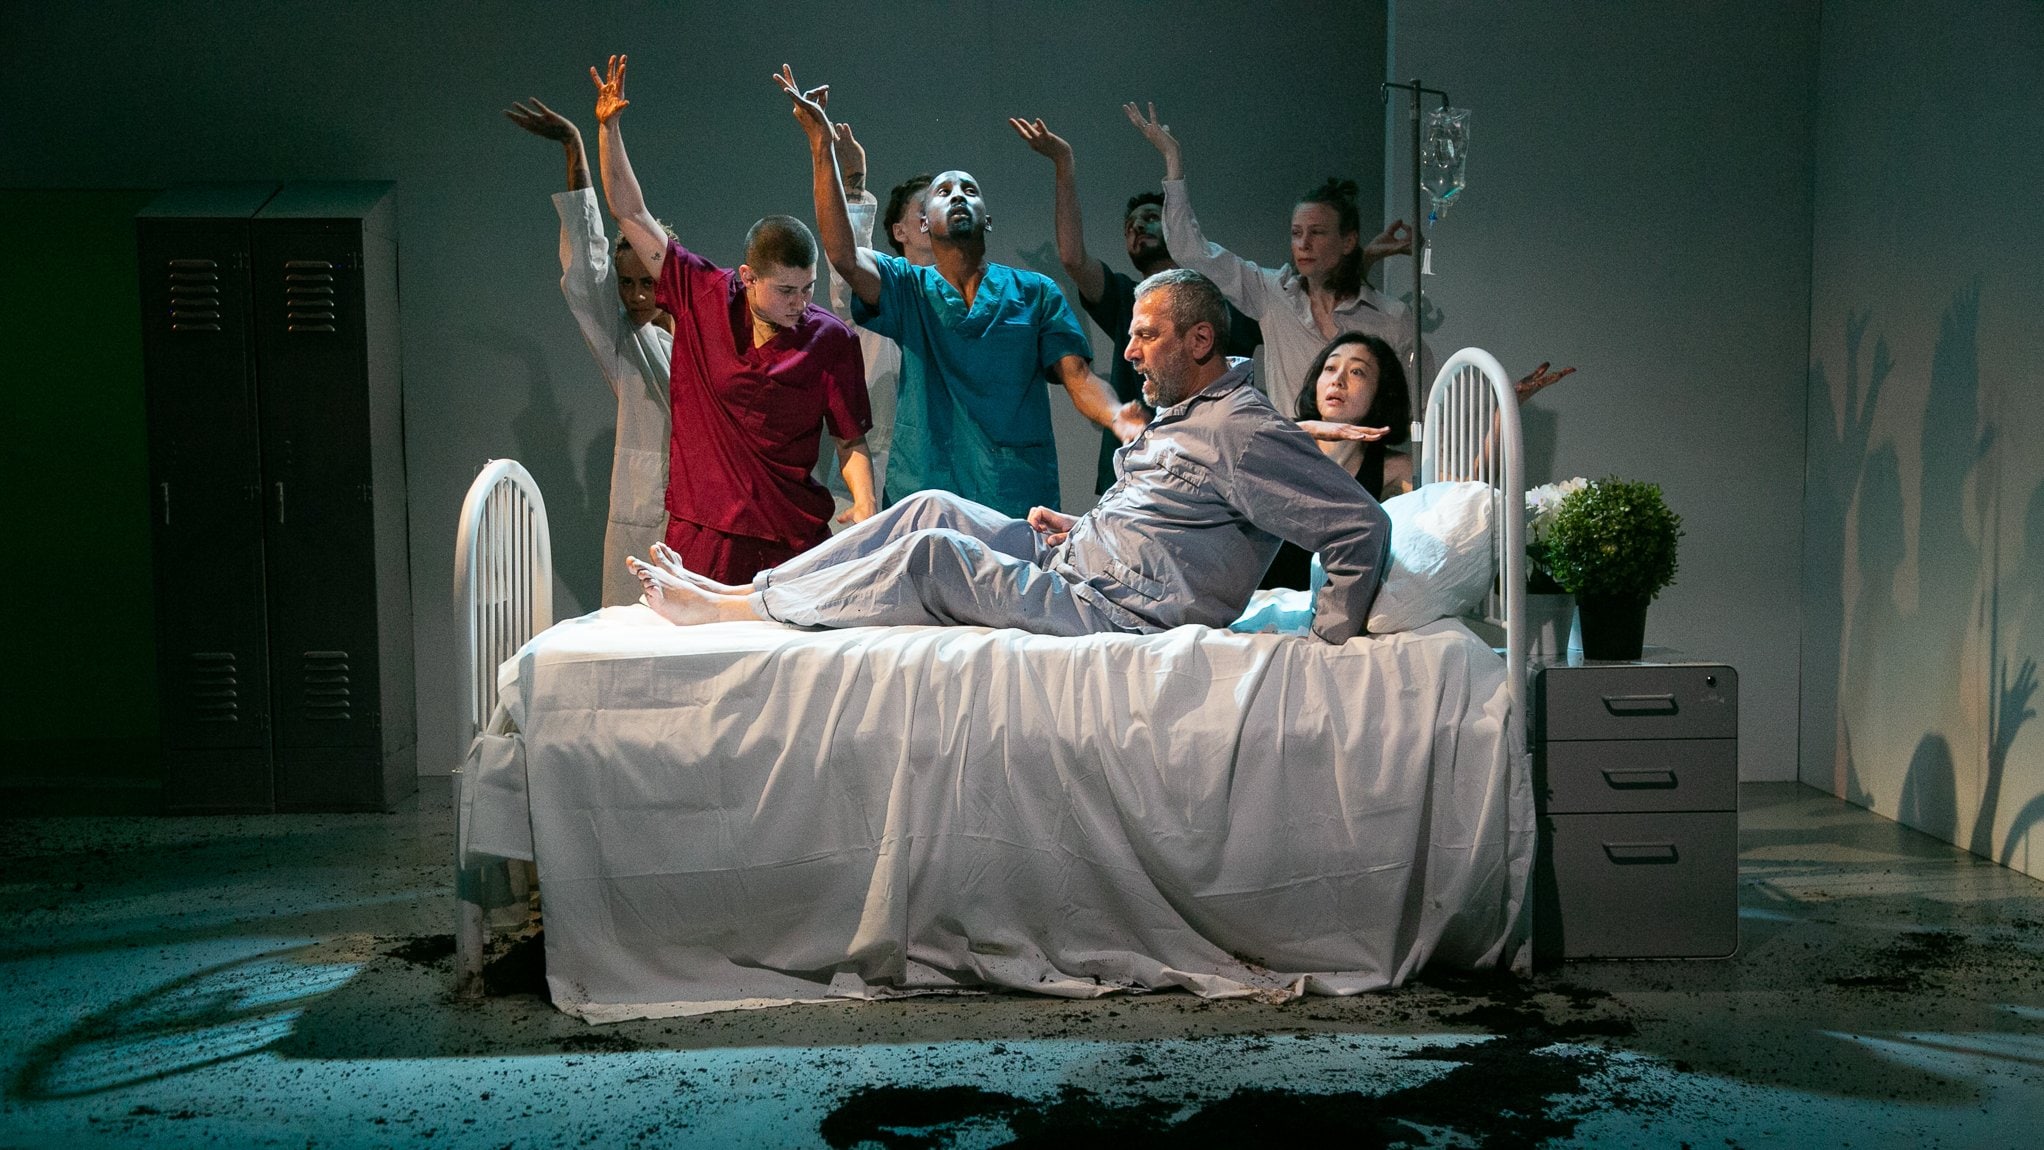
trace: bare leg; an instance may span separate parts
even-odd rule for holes
[[[645,602],[661,617],[677,625],[690,625],[726,621],[755,621],[761,618],[753,609],[746,595],[714,592],[631,556],[626,563],[644,587]]]
[[[741,595],[751,592],[750,584],[742,587],[717,582],[704,575],[687,569],[681,555],[661,542],[655,542],[650,549],[650,555],[655,565],[672,575],[691,582],[703,590],[716,594],[727,595]]]

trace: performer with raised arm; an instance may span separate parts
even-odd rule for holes
[[[919,226],[929,233],[934,264],[926,268],[857,245],[836,165],[833,130],[824,106],[828,86],[803,91],[787,67],[776,77],[811,145],[816,214],[825,254],[853,291],[856,321],[900,344],[903,359],[886,485],[887,503],[926,488],[948,489],[1012,515],[1059,503],[1057,456],[1044,381],[1061,383],[1078,412],[1127,441],[1144,425],[1140,405],[1117,403],[1110,387],[1089,371],[1090,346],[1056,283],[1037,273],[987,261],[986,234],[992,225],[978,182],[970,173],[956,169],[939,173],[926,191]]]
[[[625,236],[656,277],[656,303],[675,318],[667,545],[693,570],[745,579],[828,538],[833,500],[810,476],[819,451],[819,430],[827,424],[838,446],[844,477],[855,503],[844,517],[854,521],[873,514],[875,502],[865,436],[871,422],[858,343],[847,326],[813,302],[817,244],[806,226],[791,216],[766,216],[754,224],[746,238],[746,262],[734,271],[720,268],[667,237],[648,210],[620,136],[626,56],[612,56],[606,74],[590,73],[596,84],[600,166],[606,199]]]
[[[1164,157],[1164,237],[1178,264],[1201,271],[1215,281],[1230,301],[1261,323],[1264,342],[1264,387],[1279,411],[1292,412],[1310,365],[1329,340],[1347,330],[1377,335],[1404,356],[1410,356],[1414,337],[1407,307],[1370,287],[1363,276],[1370,264],[1410,250],[1411,229],[1399,220],[1365,245],[1361,239],[1354,181],[1330,180],[1303,195],[1292,212],[1290,262],[1278,269],[1266,269],[1206,240],[1189,203],[1180,143],[1150,105],[1147,116],[1133,102],[1124,106],[1125,115]],[[1420,384],[1431,382],[1435,369],[1431,349],[1422,348]]]
[[[1010,125],[1030,148],[1053,162],[1055,179],[1055,233],[1060,262],[1079,290],[1082,307],[1111,339],[1116,357],[1109,380],[1119,399],[1128,401],[1140,398],[1140,378],[1124,357],[1137,280],[1091,256],[1084,243],[1083,221],[1076,188],[1073,153],[1069,143],[1048,129],[1043,120],[1010,119]],[[1165,244],[1162,226],[1162,194],[1148,190],[1128,198],[1122,229],[1127,255],[1141,277],[1178,266]],[[1226,353],[1232,356],[1250,357],[1263,339],[1257,323],[1230,304]],[[1121,442],[1103,430],[1096,474],[1096,493],[1105,491],[1114,481],[1113,453]]]
[[[552,196],[560,219],[561,288],[576,323],[617,402],[615,440],[602,563],[602,605],[620,605],[636,601],[642,590],[625,565],[625,557],[644,554],[664,538],[671,425],[669,385],[673,319],[656,305],[654,274],[621,234],[613,258],[592,183],[582,135],[572,122],[534,98],[504,111],[522,129],[564,146],[568,189]]]
[[[917,493],[805,554],[742,583],[700,577],[662,552],[656,565],[631,561],[653,610],[676,625],[762,619],[803,626],[946,624],[1012,627],[1043,634],[1150,633],[1185,624],[1224,627],[1240,614],[1282,539],[1321,556],[1328,578],[1315,599],[1314,634],[1336,644],[1362,632],[1387,559],[1390,529],[1383,508],[1297,424],[1279,414],[1250,383],[1251,364],[1222,354],[1226,307],[1214,283],[1188,269],[1170,269],[1139,284],[1126,355],[1139,372],[1155,417],[1117,455],[1120,479],[1084,517],[1038,507],[1021,519],[938,490]]]

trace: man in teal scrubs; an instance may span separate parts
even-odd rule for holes
[[[856,245],[836,164],[831,126],[822,103],[827,89],[800,90],[786,67],[777,78],[811,143],[816,214],[825,255],[854,293],[853,317],[862,325],[901,344],[903,361],[884,497],[889,504],[918,489],[946,489],[1015,517],[1059,503],[1058,467],[1045,381],[1061,383],[1078,412],[1127,441],[1141,431],[1147,416],[1139,404],[1122,402],[1089,368],[1090,344],[1056,283],[1038,273],[987,262],[985,254],[991,221],[975,179],[963,170],[942,171],[926,190],[920,227],[929,233],[935,264],[921,267]]]

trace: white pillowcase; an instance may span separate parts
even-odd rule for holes
[[[1481,482],[1435,482],[1385,501],[1383,506],[1392,523],[1391,562],[1368,619],[1369,632],[1383,634],[1410,630],[1442,618],[1460,616],[1476,607],[1490,590],[1494,580],[1491,516],[1494,488]]]
[[[1366,625],[1373,635],[1409,631],[1442,618],[1461,616],[1475,608],[1492,587],[1494,558],[1491,539],[1491,515],[1495,489],[1481,482],[1436,482],[1382,503],[1392,525],[1390,564]],[[1232,630],[1305,634],[1310,628],[1313,602],[1326,578],[1318,554],[1313,556],[1308,591],[1258,592]]]

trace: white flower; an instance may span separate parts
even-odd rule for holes
[[[1550,528],[1561,504],[1567,496],[1588,486],[1590,482],[1581,476],[1567,480],[1540,485],[1526,492],[1526,507],[1528,518],[1529,545],[1544,544],[1546,533]]]

